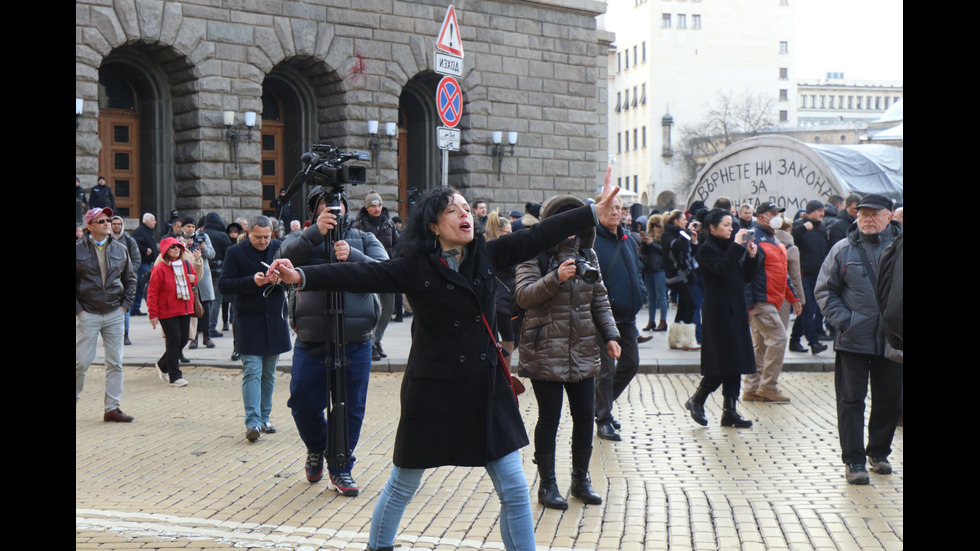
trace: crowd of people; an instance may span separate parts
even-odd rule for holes
[[[130,236],[109,205],[95,205],[84,214],[84,230],[76,241],[76,403],[100,334],[106,349],[105,421],[132,422],[120,408],[123,346],[129,344],[129,317],[145,315],[162,330],[163,351],[157,365],[161,379],[176,388],[189,384],[181,370],[185,348],[210,347],[232,327],[235,361],[242,361],[245,438],[251,442],[277,431],[271,420],[276,365],[280,354],[293,350],[288,406],[306,450],[306,478],[314,484],[326,474],[331,488],[351,498],[361,491],[354,477],[355,453],[366,409],[371,362],[386,357],[381,343],[387,324],[414,314],[412,345],[404,378],[391,474],[376,503],[368,548],[391,549],[401,517],[427,470],[442,465],[485,467],[501,502],[501,531],[506,549],[535,548],[528,488],[518,450],[530,443],[515,399],[524,387],[511,371],[529,380],[538,408],[533,435],[533,459],[538,471],[538,502],[550,509],[569,507],[558,486],[556,438],[567,394],[572,423],[570,496],[590,505],[603,502],[588,476],[593,438],[621,441],[622,422],[613,415],[616,400],[625,392],[639,367],[639,345],[664,331],[670,348],[699,352],[702,379],[683,407],[697,424],[708,425],[707,398],[722,388],[721,426],[748,429],[754,422],[738,413],[738,400],[789,404],[778,383],[786,352],[820,354],[834,341],[838,427],[847,482],[868,484],[867,462],[875,473],[890,474],[889,447],[902,414],[901,213],[889,198],[875,194],[810,202],[793,217],[773,201],[739,205],[727,199],[632,218],[609,182],[611,167],[601,195],[585,200],[561,195],[504,215],[447,187],[422,196],[405,224],[390,215],[379,193],[369,191],[360,210],[351,212],[346,201],[328,207],[322,188],[311,189],[306,202],[308,222],[259,216],[226,224],[215,211],[196,220],[173,211],[158,235],[155,215],[146,213]],[[349,448],[339,463],[331,452],[332,423],[344,423]],[[329,387],[346,405],[344,419],[330,419]],[[864,446],[864,406],[869,384],[872,396],[868,443]],[[635,316],[647,305],[646,326],[638,330]]]

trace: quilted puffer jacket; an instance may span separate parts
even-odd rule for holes
[[[595,236],[595,229],[591,228],[582,234],[567,239],[548,252],[547,267],[542,274],[541,263],[537,257],[517,266],[514,290],[517,304],[528,311],[521,332],[519,375],[533,379],[562,382],[577,382],[597,375],[600,366],[599,347],[619,337],[609,303],[607,292],[601,278],[591,285],[578,276],[574,276],[563,283],[558,282],[556,267],[568,258],[584,256],[592,266],[598,267],[598,258],[591,249]],[[546,202],[541,211],[542,219],[554,214],[564,207],[577,207],[584,203],[571,196],[557,196]]]

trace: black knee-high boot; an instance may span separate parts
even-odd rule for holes
[[[539,502],[547,508],[566,510],[568,507],[568,503],[561,495],[557,485],[555,465],[555,454],[544,455],[535,453],[534,457],[539,473],[539,481],[538,498]]]
[[[587,504],[601,504],[603,499],[592,489],[589,473],[589,467],[592,450],[591,448],[572,449],[573,466],[572,473],[572,484],[569,492],[571,496],[581,500]]]

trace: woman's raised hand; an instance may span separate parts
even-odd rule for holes
[[[611,180],[612,164],[607,166],[606,175],[600,200],[596,205],[596,214],[599,219],[603,218],[612,208],[618,208],[615,198],[620,190],[620,186],[611,186]]]

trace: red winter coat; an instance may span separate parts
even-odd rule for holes
[[[193,288],[197,283],[197,275],[189,262],[184,262],[185,274],[190,285],[191,294],[188,300],[179,300],[176,293],[176,282],[173,268],[169,262],[163,261],[158,263],[153,267],[148,285],[146,297],[149,319],[167,319],[179,316],[194,314],[194,299]],[[168,237],[162,240],[160,244],[161,255],[165,253],[173,244],[179,245],[183,256],[183,247],[177,239]]]

